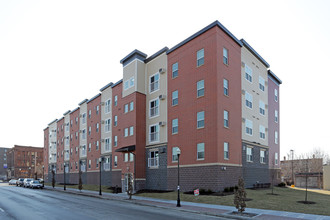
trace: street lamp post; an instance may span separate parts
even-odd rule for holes
[[[44,175],[44,165],[42,166],[43,170],[43,187],[44,189],[44,184],[45,180]]]
[[[179,172],[180,166],[179,168],[180,161],[179,163],[180,159],[179,160],[181,152],[180,148],[177,148],[178,164],[178,184],[177,189],[178,193],[177,202],[177,207],[181,207],[180,200],[180,177]]]
[[[100,156],[99,161],[99,195],[102,195],[101,182],[101,171],[102,159]]]
[[[66,172],[66,165],[64,162],[64,190],[66,190],[66,182],[65,178]]]

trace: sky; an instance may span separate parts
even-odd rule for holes
[[[220,21],[225,27],[239,39],[243,38],[270,64],[270,68],[283,82],[280,88],[280,134],[281,160],[292,148],[296,154],[308,153],[314,148],[319,148],[330,155],[329,139],[330,108],[328,104],[330,75],[329,61],[330,55],[330,0],[277,0],[267,1],[259,0],[175,1],[171,0],[161,1],[109,1],[61,0],[53,1],[19,0],[15,1],[0,0],[0,147],[11,147],[19,145],[43,147],[43,131],[52,120],[61,118],[66,111],[75,109],[82,100],[91,98],[99,93],[99,89],[111,82],[116,82],[122,78],[122,66],[119,61],[136,48],[150,56],[165,46],[170,48],[216,20]]]

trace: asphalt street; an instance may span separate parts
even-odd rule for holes
[[[5,183],[0,183],[0,219],[3,220],[12,219],[17,220],[21,219],[28,220],[32,219],[35,220],[42,219],[51,220],[55,219],[62,220],[68,219],[72,220],[97,219],[108,219],[115,220],[123,219],[127,220],[152,219],[163,220],[167,219],[184,220],[203,219],[207,220],[226,219],[218,217],[181,211],[169,208],[161,208],[141,205],[123,201],[111,200],[82,196],[47,190],[35,189],[30,189],[21,187],[11,186]]]

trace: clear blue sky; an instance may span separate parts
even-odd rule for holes
[[[1,0],[0,5],[0,94],[1,101],[0,114],[0,147],[11,147],[15,144],[37,146],[43,147],[43,130],[51,120],[62,117],[63,112],[76,108],[83,99],[92,97],[98,93],[100,88],[108,83],[120,80],[122,76],[122,66],[118,62],[135,48],[149,55],[154,53],[165,46],[171,47],[214,21],[218,20],[238,38],[244,38],[270,65],[272,70],[283,82],[280,90],[281,158],[293,148],[297,153],[309,152],[313,147],[318,147],[329,153],[329,117],[328,92],[330,77],[329,65],[330,13],[330,1],[313,0],[285,1],[164,1],[80,1],[9,1]]]

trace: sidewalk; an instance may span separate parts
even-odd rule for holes
[[[81,192],[77,189],[67,188],[65,192],[62,187],[55,187],[54,189],[50,186],[45,186],[45,189],[80,195],[93,197],[112,200],[121,200],[126,202],[130,202],[142,205],[158,207],[163,208],[172,208],[183,211],[201,213],[210,215],[223,217],[237,219],[264,219],[271,220],[275,219],[288,220],[307,219],[314,220],[330,220],[330,216],[307,214],[290,212],[270,210],[248,208],[247,207],[245,213],[255,214],[251,217],[239,216],[231,213],[238,210],[233,206],[228,206],[207,204],[199,203],[187,202],[181,201],[181,207],[176,207],[177,201],[171,200],[165,200],[145,197],[135,196],[133,194],[132,200],[128,200],[128,197],[126,193],[112,194],[114,193],[103,193],[102,191],[102,196],[99,195],[99,192],[95,191],[82,190]]]

